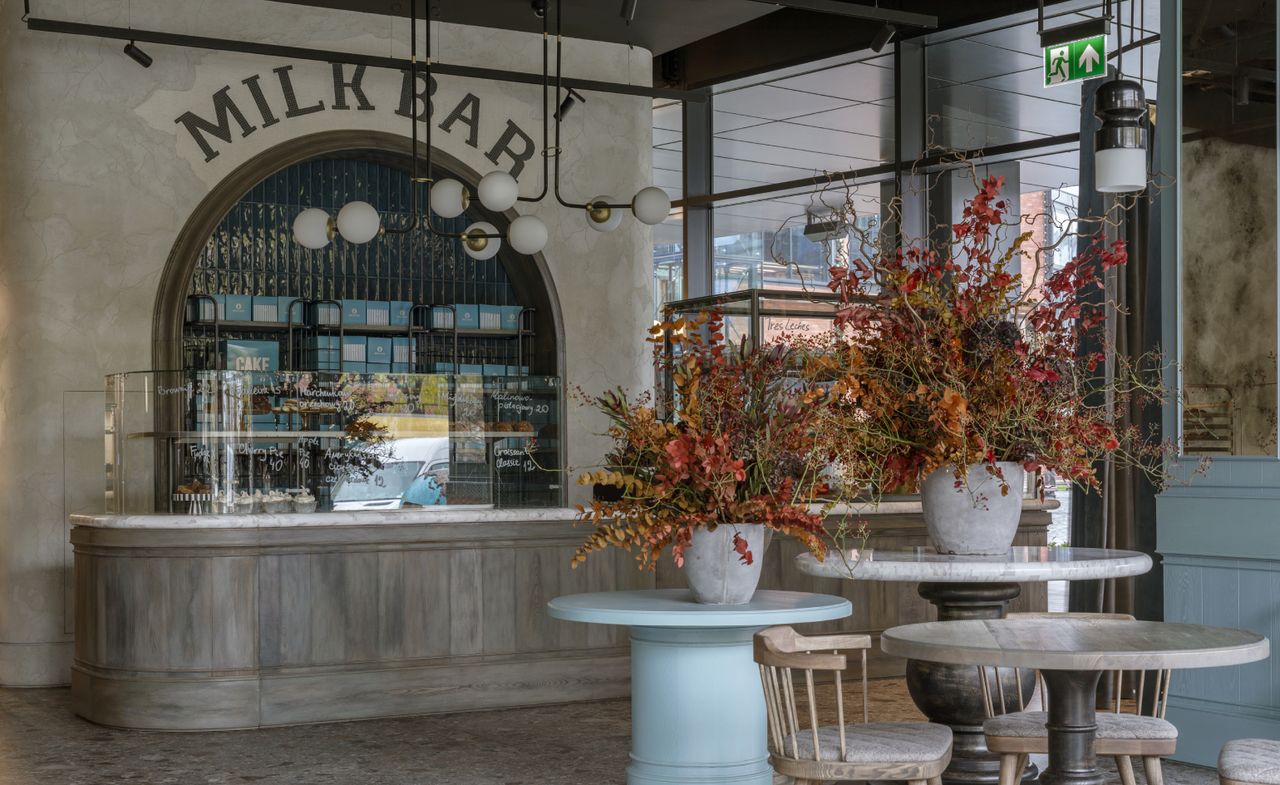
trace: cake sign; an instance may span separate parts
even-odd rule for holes
[[[295,89],[292,76],[293,64],[272,68],[273,77],[254,74],[242,80],[239,87],[224,86],[211,94],[210,107],[183,112],[173,122],[183,127],[203,153],[205,162],[213,161],[220,153],[219,147],[286,120],[325,111],[377,111],[376,106],[365,91],[366,65],[350,66],[332,62],[332,91],[323,96],[311,95],[301,99]],[[536,142],[513,120],[508,118],[502,131],[486,147],[485,158],[496,166],[507,165],[509,174],[517,178],[536,153]],[[404,70],[401,78],[398,99],[387,104],[401,117],[434,122],[436,114],[432,99],[437,91],[436,79]],[[436,127],[447,134],[464,133],[467,146],[479,149],[481,98],[468,91],[446,114]]]

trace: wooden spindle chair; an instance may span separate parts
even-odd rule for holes
[[[1132,756],[1142,759],[1148,785],[1163,785],[1161,758],[1175,753],[1178,729],[1165,719],[1171,675],[1171,670],[1159,670],[1148,680],[1146,671],[1110,672],[1103,676],[1113,680],[1114,702],[1108,711],[1099,710],[1097,717],[1096,753],[1114,758],[1122,785],[1136,785]],[[988,719],[983,724],[988,750],[1000,756],[999,785],[1017,785],[1030,754],[1046,754],[1048,750],[1047,718],[1048,696],[1042,676],[1036,672],[1035,681],[1041,702],[1040,711],[1027,711],[1022,692],[1022,669],[978,666],[983,699]],[[1007,618],[1079,618],[1133,620],[1131,615],[1098,613],[1010,613]],[[1133,713],[1125,713],[1124,689],[1127,673],[1134,690]],[[1002,673],[1012,671],[1017,685],[1017,696],[1006,695]],[[1010,703],[1016,697],[1016,706]]]
[[[842,780],[895,780],[917,785],[941,785],[941,774],[951,760],[952,733],[948,727],[931,723],[870,723],[867,656],[871,643],[870,636],[856,634],[801,636],[788,626],[768,628],[754,636],[755,661],[759,664],[767,711],[770,760],[776,772],[792,777],[797,785],[807,785]],[[843,678],[850,651],[859,651],[861,663],[861,723],[847,722]],[[819,702],[823,693],[831,694],[835,709],[834,724],[820,724]],[[832,673],[831,686],[814,674]],[[824,701],[822,716],[830,716]],[[797,698],[802,689],[803,703]]]

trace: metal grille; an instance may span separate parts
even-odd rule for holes
[[[424,231],[385,235],[365,244],[353,244],[338,237],[322,250],[308,250],[292,240],[292,221],[306,207],[320,207],[333,216],[349,201],[362,200],[374,205],[386,227],[406,226],[411,220],[411,182],[404,171],[385,164],[354,158],[312,160],[284,169],[259,183],[225,216],[202,251],[190,284],[189,295],[214,294],[293,296],[310,300],[354,299],[409,302],[428,305],[477,304],[520,305],[507,277],[502,254],[480,262],[464,255],[460,241],[431,235]],[[422,335],[417,352],[418,371],[431,371],[438,362],[515,363],[519,352],[516,341],[472,336],[459,342],[456,358],[451,341],[438,334]],[[190,368],[213,368],[218,359],[215,335],[207,325],[191,323],[184,330],[186,366]],[[218,338],[263,339],[279,336],[242,323],[222,322]],[[454,219],[433,218],[436,229],[458,233],[470,222],[465,216]],[[426,209],[426,186],[419,183],[419,209]]]

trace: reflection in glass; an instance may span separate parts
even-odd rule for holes
[[[1182,55],[1183,136],[1179,177],[1182,206],[1181,262],[1183,450],[1195,454],[1273,455],[1276,451],[1276,47],[1274,5],[1240,1],[1184,0]]]

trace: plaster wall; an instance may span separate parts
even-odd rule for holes
[[[1276,450],[1276,327],[1277,311],[1276,150],[1214,138],[1184,143],[1182,153],[1182,251],[1183,273],[1182,354],[1184,390],[1188,405],[1216,402],[1229,393],[1233,411],[1231,441],[1235,455],[1274,455]]]
[[[103,374],[150,366],[153,310],[161,272],[179,231],[211,188],[254,154],[322,130],[372,130],[408,135],[408,120],[394,112],[400,103],[401,73],[369,69],[362,86],[373,108],[362,111],[349,93],[346,110],[334,108],[334,75],[328,64],[144,45],[156,64],[144,70],[122,53],[120,42],[29,32],[20,22],[22,2],[0,0],[0,259],[0,685],[65,684],[71,651],[67,514],[94,508],[101,496],[101,395]],[[580,213],[546,201],[517,208],[543,218],[551,237],[544,254],[562,311],[566,384],[594,388],[647,385],[649,373],[641,332],[651,319],[650,232],[628,215],[614,234],[593,233]],[[408,54],[408,21],[250,0],[107,3],[70,1],[36,3],[38,16],[120,26],[132,24],[161,30],[384,55]],[[607,193],[625,200],[651,180],[651,101],[592,93],[564,123],[563,192],[572,201]],[[471,93],[479,103],[475,139],[465,122],[435,133],[436,146],[480,173],[511,166],[511,158],[485,158],[512,120],[532,136],[539,148],[518,176],[523,194],[541,189],[541,88],[441,76],[434,101],[437,124]],[[440,24],[432,33],[437,61],[536,72],[541,69],[541,36]],[[622,82],[648,80],[650,54],[637,48],[568,40],[565,53],[565,74]],[[254,129],[247,135],[232,121],[232,142],[210,140],[218,154],[211,159],[177,118],[188,110],[213,121],[212,96],[225,86]],[[566,453],[569,466],[592,464],[601,453],[599,420],[570,406]],[[324,110],[286,117],[283,88],[274,69],[291,65],[288,75],[301,110],[323,101]],[[265,123],[244,80],[254,76],[279,122]]]

